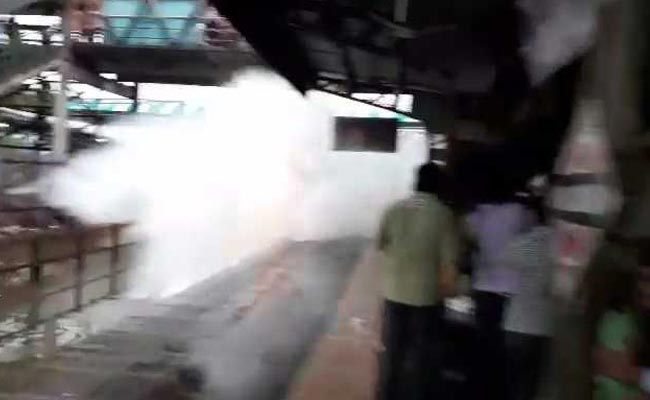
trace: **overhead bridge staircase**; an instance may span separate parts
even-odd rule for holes
[[[25,80],[38,75],[43,71],[55,69],[64,61],[61,55],[62,48],[53,46],[43,46],[17,45],[0,47],[0,98],[20,88],[22,84]]]

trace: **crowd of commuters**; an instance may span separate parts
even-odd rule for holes
[[[459,265],[469,264],[471,288],[470,293],[474,304],[471,360],[466,360],[468,365],[462,398],[478,399],[532,400],[540,398],[540,390],[550,378],[549,368],[554,324],[552,229],[547,223],[543,197],[531,194],[518,197],[513,193],[497,192],[472,204],[464,204],[462,211],[454,204],[451,181],[447,174],[431,162],[418,169],[414,194],[390,207],[383,216],[377,241],[384,305],[382,333],[383,350],[380,354],[380,370],[377,391],[377,399],[451,399],[444,375],[447,348],[443,339],[446,324],[444,299],[457,293]],[[648,315],[650,308],[650,265],[647,254],[630,273],[619,273],[620,288],[610,287],[611,300],[599,316],[593,347],[593,377],[593,400],[648,400],[648,395]]]

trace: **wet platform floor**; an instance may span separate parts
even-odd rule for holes
[[[98,305],[100,312],[124,314],[115,324],[83,340],[59,349],[55,357],[0,365],[0,399],[33,400],[58,399],[125,400],[160,399],[267,399],[304,398],[304,384],[313,372],[314,358],[328,336],[337,331],[342,320],[353,321],[355,334],[366,335],[366,317],[341,316],[341,300],[349,289],[368,243],[360,238],[334,241],[293,243],[266,257],[208,280],[179,295],[161,302],[117,300]]]

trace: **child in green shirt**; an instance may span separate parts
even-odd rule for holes
[[[639,387],[641,372],[637,360],[637,352],[643,340],[647,340],[641,332],[640,319],[646,303],[643,299],[643,285],[642,274],[621,271],[615,282],[612,282],[612,298],[609,309],[603,314],[598,323],[594,353],[594,365],[596,375],[594,381],[594,400],[643,400],[647,399]]]

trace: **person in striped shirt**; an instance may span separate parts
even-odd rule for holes
[[[544,206],[542,199],[532,199],[528,207],[537,220],[530,229],[514,238],[507,246],[503,258],[504,265],[515,272],[515,284],[509,299],[504,316],[504,322],[507,368],[507,386],[508,400],[535,400],[544,369],[547,362],[546,357],[550,348],[550,339],[552,332],[552,315],[553,303],[551,291],[554,262],[551,250],[553,231],[546,223]]]

